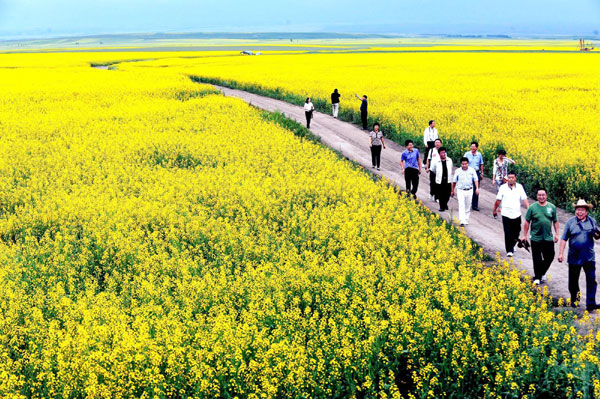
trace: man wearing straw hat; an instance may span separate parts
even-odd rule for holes
[[[569,276],[568,281],[571,298],[571,306],[575,306],[580,294],[579,285],[579,278],[582,267],[586,276],[586,306],[588,311],[592,312],[600,307],[596,304],[596,297],[597,284],[595,274],[595,262],[594,239],[600,239],[600,232],[595,219],[588,215],[589,211],[592,207],[592,204],[587,204],[585,200],[581,199],[575,205],[575,216],[567,221],[561,238],[558,260],[561,263],[564,259],[564,251],[568,240],[569,243],[569,249],[567,261],[569,269]]]

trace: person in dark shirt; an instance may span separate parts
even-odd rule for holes
[[[594,241],[600,238],[596,220],[587,214],[592,206],[581,199],[574,205],[576,216],[571,218],[566,222],[560,242],[559,251],[558,262],[562,263],[564,259],[564,253],[567,242],[569,243],[569,248],[567,260],[569,271],[568,283],[571,296],[571,306],[575,307],[579,299],[580,292],[579,287],[579,278],[582,267],[586,276],[586,306],[588,311],[592,312],[600,307],[596,304],[596,292],[597,288],[595,260]]]
[[[337,119],[338,116],[340,99],[341,95],[339,93],[337,88],[336,88],[331,95],[331,100],[333,113],[333,117]]]
[[[367,96],[363,94],[362,98],[357,95],[359,94],[355,94],[356,98],[358,98],[361,102],[360,110],[361,112],[361,117],[362,125],[364,130],[368,130],[367,122],[368,112],[368,107]]]
[[[440,147],[438,151],[439,157],[438,156],[431,167],[436,185],[436,191],[440,207],[439,212],[448,211],[448,202],[451,194],[453,177],[453,163],[451,159],[447,157],[447,151],[445,147]]]

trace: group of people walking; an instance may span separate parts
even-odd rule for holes
[[[546,275],[555,257],[555,244],[559,243],[558,263],[564,262],[565,249],[569,243],[567,261],[569,270],[568,283],[572,306],[576,306],[580,299],[579,278],[582,268],[586,277],[586,309],[591,312],[600,308],[595,299],[597,288],[595,273],[595,262],[594,241],[600,239],[600,230],[595,219],[588,214],[592,206],[581,199],[574,206],[576,215],[568,220],[560,236],[556,206],[549,202],[546,190],[541,188],[536,191],[536,202],[530,205],[524,188],[517,180],[517,174],[509,168],[516,163],[506,156],[506,151],[499,150],[493,164],[492,179],[497,193],[492,213],[495,219],[500,211],[504,234],[504,244],[507,256],[512,258],[516,246],[531,252],[534,270],[533,283],[538,285],[546,281]],[[479,211],[479,192],[483,178],[484,160],[477,141],[471,142],[469,150],[460,158],[459,165],[456,169],[442,142],[434,120],[430,120],[423,134],[423,143],[425,150],[423,158],[412,140],[406,140],[400,163],[407,194],[416,199],[422,167],[429,174],[430,182],[429,192],[431,200],[439,202],[440,211],[447,211],[450,197],[456,197],[458,202],[458,218],[461,226],[469,225],[470,211]],[[379,123],[374,123],[369,134],[369,141],[373,168],[381,171],[381,152],[386,148],[384,134]],[[363,129],[367,130],[368,108],[367,96],[354,96],[361,101],[361,121]],[[333,117],[338,118],[340,94],[336,88],[331,95]],[[304,106],[309,129],[314,106],[308,97]],[[523,206],[526,210],[524,227],[521,229]]]
[[[355,93],[356,98],[361,101],[360,109],[361,115],[361,121],[363,130],[368,130],[368,104],[367,95],[363,95],[362,97]],[[334,118],[338,118],[341,94],[339,92],[337,88],[331,94],[332,114]],[[307,97],[305,101],[304,108],[306,119],[307,128],[310,129],[310,123],[312,119],[315,108],[310,97]]]

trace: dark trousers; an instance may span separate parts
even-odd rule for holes
[[[534,279],[541,279],[547,272],[555,256],[555,250],[553,241],[531,241],[531,249],[533,262],[534,274]]]
[[[381,155],[382,145],[374,145],[370,147],[371,151],[372,159],[372,165],[377,167],[378,168],[380,167],[380,163]]]
[[[502,216],[502,220],[504,232],[506,252],[514,252],[514,247],[519,238],[519,236],[521,229],[521,217],[514,219]]]
[[[435,196],[437,200],[437,194],[436,191],[437,185],[435,181],[436,176],[435,173],[430,171],[429,173],[430,183],[430,195]]]
[[[448,209],[448,202],[450,197],[451,191],[451,183],[446,183],[442,182],[441,184],[437,185],[436,186],[436,193],[437,197],[439,200],[440,209],[444,210]]]
[[[305,113],[307,124],[307,128],[310,128],[310,124],[312,117],[313,112],[311,111],[305,111]]]
[[[593,308],[596,304],[595,296],[596,297],[597,284],[595,274],[595,262],[593,261],[579,265],[569,264],[569,290],[571,297],[571,303],[575,303],[578,299],[580,293],[579,286],[579,278],[581,270],[583,267],[586,277],[586,305],[588,309]]]
[[[368,128],[367,124],[367,120],[368,112],[366,111],[362,111],[361,109],[361,118],[363,129],[367,130]]]
[[[474,188],[473,192],[472,201],[472,209],[478,208],[478,204],[479,196],[480,195],[476,194],[476,190]],[[477,173],[478,181],[479,183],[481,180],[481,174],[480,170],[477,170],[476,173]],[[519,220],[519,227],[520,225],[520,218]]]
[[[411,167],[405,167],[405,179],[406,189],[407,193],[412,194],[414,198],[416,198],[416,194],[418,190],[419,180],[419,170]]]
[[[433,149],[435,145],[435,141],[427,141],[427,143],[423,160],[423,164],[426,165],[426,162],[428,158],[429,152]]]

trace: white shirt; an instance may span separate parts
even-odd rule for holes
[[[305,112],[311,112],[309,111],[314,110],[314,106],[312,102],[308,103],[306,103],[304,104],[304,108]]]
[[[429,152],[428,156],[428,160],[430,160],[430,169],[432,165],[440,159],[438,149],[434,147]]]
[[[511,219],[515,219],[521,217],[521,202],[528,198],[521,184],[517,183],[511,188],[508,183],[504,183],[500,188],[496,198],[497,200],[501,200],[501,215]]]
[[[425,129],[424,134],[424,145],[427,145],[427,142],[430,141],[434,141],[439,138],[437,129],[429,127]]]
[[[431,171],[435,173],[435,178],[436,184],[441,184],[443,175],[443,167],[441,159],[438,157],[436,162],[431,165]],[[451,159],[447,157],[446,159],[446,163],[448,175],[448,183],[451,183],[453,180],[453,163]]]

